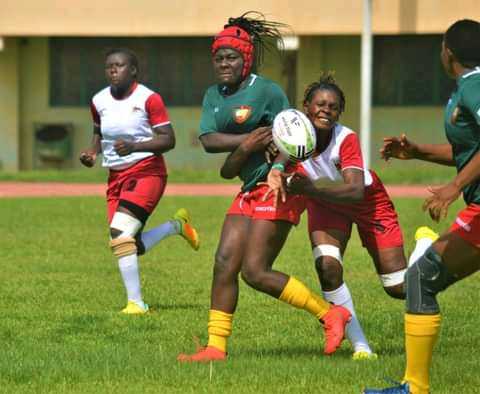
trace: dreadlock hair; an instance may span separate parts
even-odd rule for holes
[[[117,54],[121,54],[125,55],[128,59],[129,64],[134,67],[135,67],[136,71],[134,78],[136,79],[138,78],[139,70],[139,65],[138,58],[134,51],[130,50],[129,48],[123,47],[116,47],[118,48],[114,48],[108,49],[105,53],[105,58],[109,57],[110,55]]]
[[[279,43],[281,48],[283,47],[282,30],[290,29],[288,25],[280,22],[269,21],[265,19],[265,15],[256,11],[249,11],[238,17],[232,17],[228,19],[228,23],[223,27],[226,28],[233,26],[239,27],[247,32],[251,37],[255,50],[254,63],[256,67],[260,66],[263,63],[265,51],[277,50],[277,43]]]
[[[480,65],[480,23],[476,21],[467,19],[463,19],[456,22],[448,28],[444,36],[445,43],[460,64],[465,67],[469,68],[473,68]]]
[[[308,85],[304,93],[303,105],[307,105],[312,99],[317,90],[327,90],[332,91],[336,94],[339,99],[339,106],[340,114],[344,112],[346,103],[345,96],[342,90],[338,85],[335,80],[333,72],[323,72],[320,76],[318,80]]]

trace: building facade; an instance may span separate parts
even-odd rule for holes
[[[299,37],[299,47],[280,56],[274,52],[267,54],[260,73],[276,81],[285,89],[293,105],[301,106],[304,88],[323,71],[333,70],[346,95],[347,105],[342,121],[354,129],[359,128],[360,90],[360,52],[362,20],[362,0],[316,1],[245,1],[240,5],[221,4],[212,0],[167,2],[155,0],[115,1],[72,0],[60,2],[53,0],[2,0],[0,18],[0,111],[0,170],[11,171],[49,166],[78,167],[78,153],[89,145],[92,129],[88,105],[92,93],[103,86],[103,52],[108,47],[129,46],[139,54],[141,80],[164,96],[177,136],[177,149],[167,154],[168,166],[178,168],[210,168],[220,159],[215,155],[205,155],[198,142],[197,134],[203,90],[213,81],[209,49],[212,37],[223,25],[230,16],[237,16],[248,10],[259,10],[270,19],[284,22],[292,28],[289,34]],[[443,76],[439,59],[442,32],[454,21],[463,18],[480,19],[480,9],[475,0],[373,0],[374,68],[372,126],[374,148],[383,135],[407,132],[424,140],[437,141],[443,139],[442,110],[452,83]],[[42,156],[54,144],[44,137],[47,128],[56,139],[53,126],[65,127],[67,146],[57,146],[50,162]],[[66,154],[55,161],[55,154]]]

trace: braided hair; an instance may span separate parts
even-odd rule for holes
[[[304,95],[303,104],[306,105],[312,100],[315,93],[319,90],[328,90],[334,92],[337,96],[339,100],[339,107],[340,113],[344,113],[346,101],[344,93],[337,83],[333,75],[333,72],[323,72],[320,76],[318,80],[309,84],[305,90]]]
[[[280,22],[268,21],[262,13],[255,11],[249,11],[238,17],[230,17],[224,28],[233,27],[239,27],[247,32],[250,36],[255,49],[254,63],[256,67],[260,66],[263,62],[265,52],[277,49],[277,43],[279,43],[281,48],[283,47],[282,30],[290,29],[288,25]]]
[[[445,45],[453,54],[458,62],[463,66],[467,68],[473,68],[480,65],[480,23],[476,21],[467,19],[463,19],[456,22],[448,28],[444,36]]]

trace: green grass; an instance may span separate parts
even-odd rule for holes
[[[38,182],[62,182],[85,183],[102,183],[106,182],[108,175],[107,170],[100,168],[89,169],[83,168],[82,169],[60,170],[36,170],[13,172],[0,171],[0,181]],[[238,180],[226,180],[221,178],[219,174],[219,170],[197,170],[188,168],[181,170],[169,170],[169,182],[182,183],[238,183]]]
[[[307,313],[293,309],[243,285],[227,362],[213,365],[181,365],[174,361],[178,352],[194,350],[192,338],[196,334],[205,342],[213,255],[225,210],[230,202],[230,198],[163,198],[149,225],[163,222],[180,206],[190,207],[202,237],[202,246],[199,252],[192,252],[179,237],[168,238],[142,259],[142,276],[145,298],[155,310],[150,316],[128,317],[117,313],[125,304],[124,293],[116,264],[108,249],[108,236],[103,199],[93,198],[3,199],[0,205],[0,295],[0,339],[0,393],[357,393],[366,385],[383,386],[383,377],[401,378],[404,363],[402,317],[403,303],[389,298],[384,294],[367,255],[361,247],[357,235],[352,238],[345,259],[345,274],[365,330],[380,359],[376,362],[351,362],[351,348],[346,344],[332,357],[322,356],[323,336],[319,324]],[[480,383],[478,350],[480,346],[478,303],[479,285],[478,276],[467,279],[440,296],[444,317],[441,338],[436,350],[432,378],[434,393],[475,393]],[[276,264],[276,268],[299,277],[313,288],[317,288],[304,222],[292,233]],[[407,251],[413,247],[412,238],[415,227],[430,222],[420,211],[421,200],[402,199],[396,201],[407,242]],[[445,222],[433,227],[443,231],[449,224]],[[450,213],[450,221],[461,204],[457,203]]]
[[[393,161],[390,163],[376,162],[372,167],[386,184],[435,184],[447,182],[455,175],[455,170],[452,168],[414,161],[408,162]],[[43,170],[21,171],[16,173],[10,172],[0,172],[0,181],[45,182],[102,183],[106,181],[107,175],[106,170],[99,168],[93,169],[59,170]],[[197,170],[189,168],[180,170],[176,169],[169,170],[169,183],[239,183],[238,179],[232,180],[226,180],[221,178],[218,170]]]

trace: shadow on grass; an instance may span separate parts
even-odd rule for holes
[[[201,310],[205,309],[205,306],[202,304],[194,304],[190,303],[178,304],[161,304],[156,303],[152,304],[148,304],[153,313],[154,312],[159,312],[163,310]]]
[[[295,358],[303,356],[310,357],[316,357],[327,358],[331,357],[323,354],[323,349],[320,344],[318,347],[314,346],[298,345],[293,345],[289,346],[284,346],[265,348],[257,348],[243,347],[240,352],[236,352],[236,357],[243,353],[253,357],[262,358],[268,357],[277,358]],[[333,356],[336,358],[345,359],[350,359],[352,355],[352,350],[343,348],[336,351]]]

